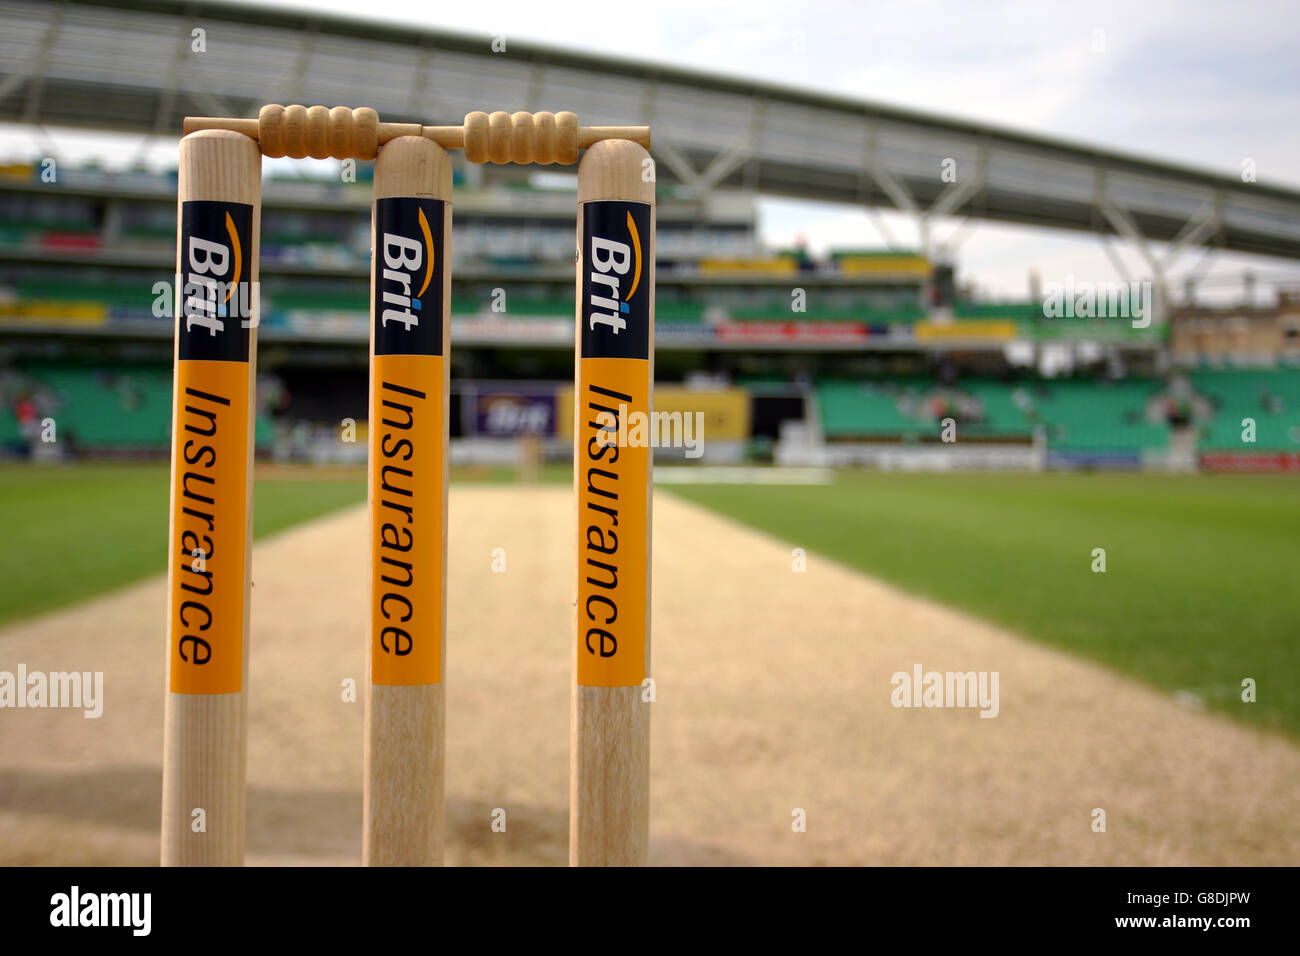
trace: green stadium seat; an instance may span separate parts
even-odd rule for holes
[[[22,369],[25,375],[54,393],[59,403],[54,412],[60,437],[71,437],[81,448],[113,447],[166,448],[170,443],[172,374],[167,366],[134,367],[126,366],[112,370],[72,366],[36,366]]]
[[[1210,400],[1215,409],[1213,419],[1201,427],[1198,446],[1201,450],[1236,451],[1300,451],[1300,369],[1231,369],[1195,372],[1190,376],[1194,391]],[[1242,443],[1242,421],[1252,417],[1257,425],[1254,445]]]
[[[1146,403],[1164,387],[1158,380],[1100,384],[1091,382],[1008,383],[975,379],[962,381],[950,391],[979,398],[983,413],[982,421],[963,425],[967,433],[989,438],[1026,439],[1040,422],[1048,426],[1049,447],[1063,451],[1132,453],[1169,446],[1169,428],[1162,422],[1152,423],[1145,418]],[[932,379],[895,379],[868,382],[820,381],[815,389],[824,435],[834,439],[888,437],[904,439],[935,434],[935,421],[919,401],[938,388]],[[1018,403],[1017,390],[1024,392]]]

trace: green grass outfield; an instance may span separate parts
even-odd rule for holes
[[[168,464],[99,464],[47,465],[0,464],[0,625],[109,591],[166,569]],[[365,472],[363,466],[258,466],[254,488],[254,535],[256,539],[365,500]],[[514,468],[453,468],[453,482],[502,482],[514,480]],[[546,468],[543,480],[569,479],[571,468]]]
[[[1270,476],[1032,475],[920,475],[854,472],[841,474],[829,486],[675,485],[671,491],[797,546],[885,579],[909,591],[960,608],[1044,642],[1113,666],[1164,689],[1194,691],[1213,709],[1300,736],[1300,500],[1300,479]],[[1240,681],[1247,676],[1257,680],[1257,703],[1240,702]],[[1093,573],[1091,551],[1106,548],[1107,573]]]
[[[1024,634],[1115,667],[1168,690],[1193,690],[1216,709],[1300,736],[1300,560],[1300,479],[1266,477],[1101,475],[916,475],[841,473],[831,486],[672,485],[671,491],[813,552],[875,575],[912,592],[961,608]],[[164,570],[166,560],[167,466],[98,464],[64,467],[0,466],[0,624],[70,604]],[[272,468],[260,469],[255,487],[255,537],[261,537],[365,499],[364,472],[359,468]],[[513,469],[455,470],[452,481],[509,481]],[[1249,676],[1258,681],[1258,702],[1239,702],[1240,679]],[[1091,550],[1107,549],[1107,573],[1091,573]],[[544,481],[568,481],[570,470],[559,466],[543,470]]]
[[[168,466],[164,464],[82,464],[63,466],[9,465],[0,470],[0,624],[59,607],[106,592],[167,568]],[[300,469],[270,470],[258,476],[254,493],[254,536],[258,538],[365,499],[364,471],[328,469],[312,475]]]

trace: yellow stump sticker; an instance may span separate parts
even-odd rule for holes
[[[382,685],[420,685],[442,682],[445,449],[446,435],[444,329],[445,203],[439,199],[383,198],[375,201],[373,251],[371,402],[369,414],[371,605],[371,683]]]
[[[443,356],[377,355],[374,361],[373,403],[370,412],[371,557],[372,683],[391,685],[431,684],[441,682],[443,525]]]
[[[650,448],[618,445],[618,434],[627,432],[629,413],[649,409],[645,361],[617,359],[582,359],[581,366],[582,392],[577,414],[579,529],[578,618],[578,683],[591,686],[638,686],[645,678],[647,484]]]
[[[171,534],[169,562],[170,616],[168,623],[170,691],[189,694],[218,694],[242,691],[246,581],[247,490],[249,453],[250,347],[253,301],[248,280],[253,208],[245,204],[192,200],[182,206],[177,308],[177,362],[175,371]]]
[[[636,686],[645,679],[647,635],[648,529],[650,442],[636,440],[635,427],[649,419],[651,390],[649,352],[651,312],[650,269],[651,208],[647,203],[590,200],[582,205],[578,343],[579,359],[574,412],[575,462],[578,513],[577,681],[586,686]]]

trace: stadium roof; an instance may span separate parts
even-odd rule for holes
[[[182,5],[155,0],[0,0],[0,121],[176,134],[188,114],[253,116],[263,102],[371,105],[387,120],[456,124],[470,109],[573,109],[585,124],[651,124],[660,178],[705,190],[722,187],[750,189],[764,194],[903,209],[917,215],[963,216],[1124,236],[1144,246],[1146,238],[1300,259],[1300,190],[1243,182],[1239,178],[1059,140],[842,97],[643,62],[606,58],[509,40],[507,53],[492,53],[489,38],[294,11],[198,1]],[[207,53],[191,53],[191,29],[205,29]],[[944,159],[956,159],[957,182],[940,179]]]

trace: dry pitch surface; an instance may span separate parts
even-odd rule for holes
[[[651,862],[666,864],[1300,864],[1300,749],[1286,739],[1192,711],[1134,682],[809,556],[806,573],[793,573],[787,546],[660,493],[655,508]],[[568,693],[573,543],[571,493],[563,488],[457,487],[451,491],[447,743],[449,864],[563,864],[567,862]],[[116,594],[0,632],[0,670],[104,670],[106,710],[98,721],[67,711],[0,711],[0,864],[155,864],[158,857],[162,736],[164,587],[160,576]],[[363,676],[365,512],[357,508],[269,540],[255,549],[249,728],[248,862],[256,864],[356,864],[360,859],[362,704],[342,701],[342,683]],[[889,705],[890,675],[919,663],[927,670],[998,670],[1002,713],[983,720],[972,710],[896,710]],[[1099,806],[1108,812],[1107,833],[1091,832],[1091,812]],[[491,570],[494,548],[506,549],[506,573]],[[506,810],[506,833],[492,832],[493,809]],[[807,832],[792,832],[794,809],[806,811]]]

